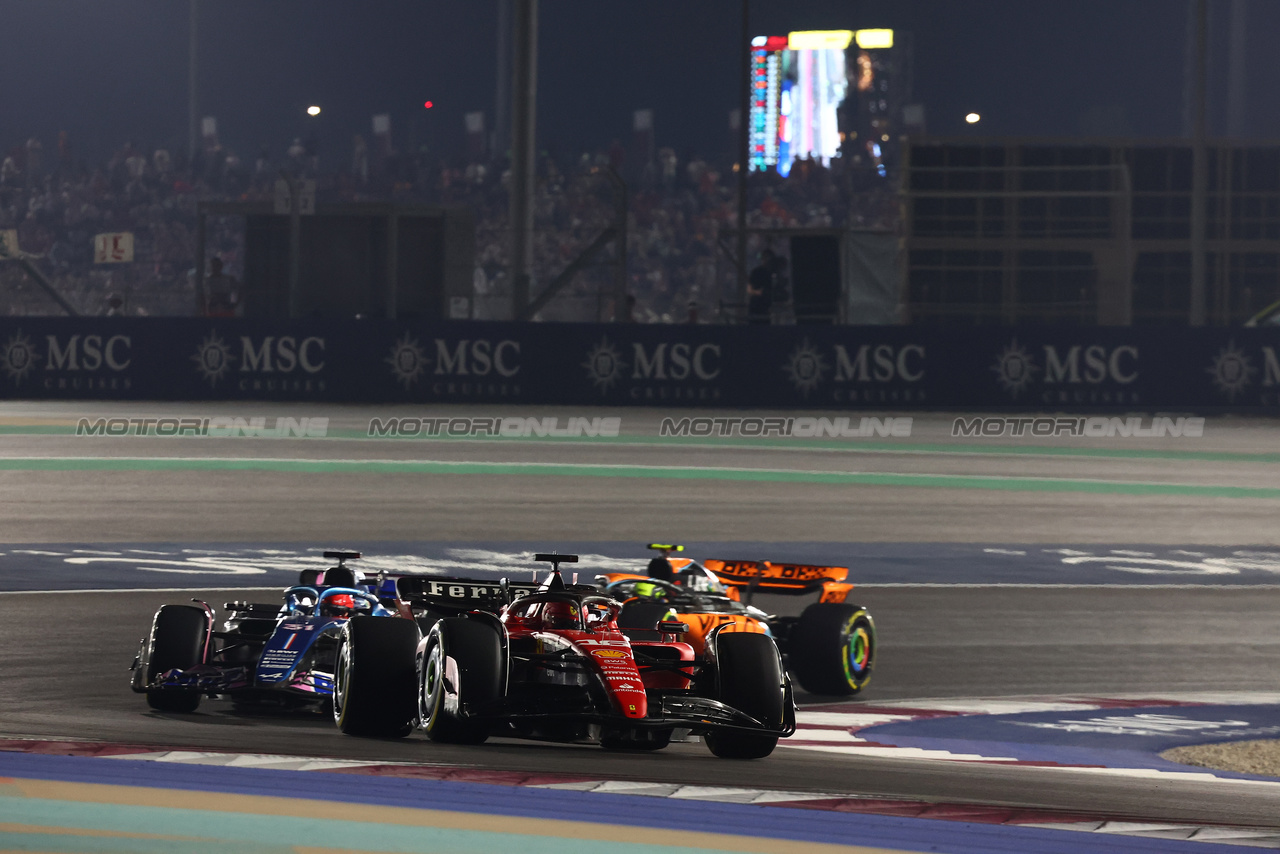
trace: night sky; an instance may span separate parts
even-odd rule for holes
[[[370,115],[389,111],[399,146],[428,142],[438,155],[461,152],[464,112],[494,109],[496,0],[201,0],[201,113],[218,117],[221,140],[250,161],[264,145],[279,158],[293,137],[317,129],[322,157],[330,167],[348,163],[352,134],[369,132]],[[1166,137],[1182,134],[1183,61],[1187,24],[1186,0],[899,0],[895,3],[845,0],[753,0],[755,34],[783,34],[792,29],[890,27],[912,33],[915,43],[914,100],[924,103],[931,133],[1077,137],[1100,134]],[[563,155],[628,139],[633,109],[654,108],[657,144],[716,157],[728,150],[728,112],[736,103],[740,4],[734,0],[541,0],[539,139],[541,146]],[[100,158],[126,140],[186,149],[187,1],[176,0],[0,0],[0,150],[40,135],[49,149],[59,129],[69,131],[77,157]],[[1248,135],[1259,139],[1280,138],[1280,64],[1268,41],[1280,28],[1280,3],[1250,2]],[[1212,132],[1225,132],[1226,0],[1211,0],[1213,27]],[[970,109],[984,116],[977,130],[962,123]],[[317,121],[302,112],[311,102],[325,109]],[[421,105],[428,98],[437,105],[429,114]]]

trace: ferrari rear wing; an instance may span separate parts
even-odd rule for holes
[[[540,585],[536,583],[508,583],[505,587],[500,583],[453,577],[403,575],[395,578],[396,598],[412,607],[418,607],[464,611],[479,610],[496,613],[512,599],[538,592]]]

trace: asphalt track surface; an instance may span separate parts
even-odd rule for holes
[[[797,543],[1142,543],[1171,546],[1274,547],[1280,539],[1280,434],[1270,422],[1211,420],[1202,439],[986,441],[950,439],[950,416],[917,417],[913,437],[840,443],[659,441],[656,413],[623,411],[623,436],[614,441],[372,440],[340,435],[328,439],[78,438],[65,432],[81,415],[327,415],[334,429],[359,433],[371,415],[409,414],[329,407],[6,405],[0,423],[0,543],[290,542],[524,540],[541,549],[564,541],[676,539]],[[1265,584],[1240,590],[1215,587],[863,587],[858,596],[875,613],[882,640],[878,671],[865,700],[881,704],[926,697],[1275,690],[1280,682],[1280,590]],[[110,592],[0,595],[0,736],[76,737],[137,743],[424,762],[716,785],[742,779],[743,767],[715,759],[701,745],[677,745],[656,755],[605,754],[597,748],[500,741],[478,748],[442,747],[419,738],[387,743],[343,737],[323,718],[237,715],[216,701],[194,716],[156,714],[126,688],[128,662],[156,606],[191,594]],[[1244,783],[1150,782],[1023,767],[847,757],[781,749],[749,770],[758,783],[779,788],[1058,808],[1171,820],[1280,825],[1280,798]],[[493,407],[466,414],[510,415]]]

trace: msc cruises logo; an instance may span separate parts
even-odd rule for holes
[[[904,403],[925,401],[927,392],[924,388],[926,350],[924,344],[906,343],[844,341],[825,346],[812,344],[806,336],[791,352],[781,366],[781,370],[800,396],[806,399],[816,391],[835,403]]]
[[[394,343],[389,354],[384,361],[388,363],[396,380],[404,386],[406,391],[419,380],[429,363],[427,358],[417,339],[407,333]]]
[[[29,373],[35,368],[39,355],[31,341],[19,329],[6,342],[0,352],[0,368],[16,386],[20,386]]]
[[[830,370],[830,366],[820,351],[811,345],[807,338],[793,350],[782,369],[797,391],[805,398],[821,384],[826,373]]]
[[[500,383],[513,380],[521,371],[521,343],[512,339],[453,339],[437,338],[433,340],[434,350],[420,343],[418,339],[408,333],[395,341],[384,361],[389,365],[393,376],[408,391],[430,371],[431,376],[445,378],[444,382],[463,377],[462,384],[473,382],[479,390],[489,379]]]
[[[1032,357],[1014,338],[997,358],[996,362],[992,367],[1001,386],[1015,398],[1031,384],[1038,369]]]
[[[1026,392],[1042,403],[1083,403],[1133,404],[1141,402],[1136,384],[1140,376],[1140,353],[1138,347],[1131,344],[1077,343],[1040,345],[1035,355],[1015,338],[1000,352],[991,368],[1001,388],[1014,400]]]
[[[264,388],[268,390],[280,390],[285,383],[298,383],[290,378],[301,372],[300,376],[311,377],[324,370],[326,343],[324,338],[310,336],[299,339],[292,336],[265,336],[257,339],[247,335],[240,336],[238,351],[215,331],[211,331],[196,348],[191,358],[202,378],[214,387],[228,375],[234,365],[238,365],[237,373],[249,375],[258,379],[243,378],[240,384],[242,390]]]
[[[1213,358],[1210,368],[1206,368],[1219,392],[1227,396],[1230,401],[1234,402],[1237,396],[1245,391],[1258,371],[1247,354],[1235,344],[1233,339]]]
[[[214,388],[230,368],[232,359],[231,350],[224,340],[215,332],[211,332],[202,341],[191,359],[196,363],[198,372]]]
[[[616,346],[607,337],[603,337],[587,354],[586,360],[581,366],[585,368],[588,379],[603,393],[607,393],[622,376],[626,368],[625,364]]]

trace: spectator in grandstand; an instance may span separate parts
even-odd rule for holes
[[[785,256],[777,255],[772,261],[773,271],[772,311],[774,322],[778,322],[780,312],[785,312],[789,314],[792,308],[792,296],[788,271],[788,260]]]
[[[128,290],[130,314],[142,308],[154,315],[237,311],[241,301],[234,278],[243,266],[243,228],[238,219],[208,215],[204,245],[223,262],[230,308],[196,301],[193,282],[198,200],[271,201],[279,166],[315,177],[320,203],[373,201],[465,207],[475,212],[477,282],[475,307],[490,306],[494,320],[509,312],[509,289],[505,269],[511,246],[508,216],[510,169],[505,155],[447,162],[436,150],[389,158],[381,140],[356,141],[340,170],[316,174],[314,140],[298,137],[278,163],[265,151],[253,162],[214,145],[197,151],[195,163],[138,141],[121,147],[107,163],[73,163],[69,138],[64,132],[43,156],[21,138],[0,141],[0,229],[17,229],[23,250],[44,258],[37,261],[63,296],[85,314],[99,313],[113,287],[93,264],[92,237],[101,232],[132,231],[136,241],[134,275]],[[648,164],[626,155],[629,180],[627,282],[630,295],[619,314],[635,322],[684,322],[691,302],[700,303],[701,322],[722,319],[716,309],[730,281],[718,247],[734,224],[735,176],[725,164],[663,146]],[[769,172],[749,174],[748,223],[753,230],[777,228],[895,228],[899,209],[895,190],[864,168],[854,175],[852,159],[827,166],[805,161],[788,178]],[[551,282],[617,219],[615,188],[600,168],[618,164],[623,151],[612,144],[600,150],[567,152],[559,159],[541,152],[535,201],[534,278]],[[615,270],[606,261],[583,269],[542,316],[565,320],[593,320],[611,317]],[[754,269],[748,312],[754,322],[767,323],[786,302],[786,269],[762,264]],[[48,313],[51,303],[14,269],[0,271],[0,313]],[[145,159],[135,152],[156,152]]]
[[[28,183],[33,186],[43,175],[43,146],[40,140],[33,136],[26,141],[26,158]]]
[[[292,165],[299,169],[304,167],[307,155],[307,148],[300,137],[295,137],[287,151],[287,155]]]
[[[223,272],[223,260],[215,256],[210,262],[210,275],[205,281],[206,304],[205,311],[206,316],[215,317],[236,317],[239,304],[239,284],[235,278]]]
[[[5,157],[2,163],[0,163],[0,184],[8,186],[18,186],[20,171],[13,156],[10,155]]]
[[[771,249],[762,250],[760,264],[750,271],[748,282],[748,322],[754,324],[770,324],[774,296],[776,269],[776,256]]]
[[[368,184],[369,172],[369,153],[366,141],[362,135],[356,134],[353,140],[352,174],[359,186],[363,187]]]

